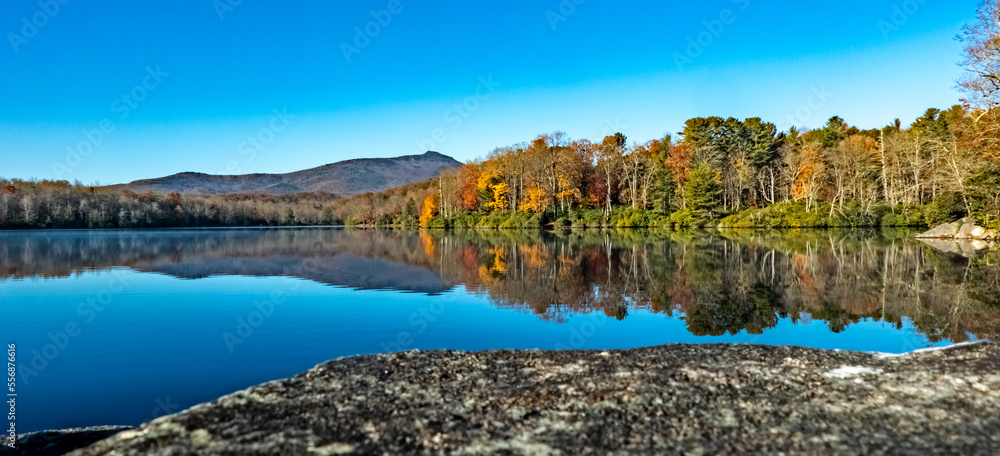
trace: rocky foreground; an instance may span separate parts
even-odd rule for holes
[[[566,351],[412,352],[347,358],[324,364],[296,377],[258,386],[124,432],[72,453],[76,455],[213,454],[219,455],[302,454],[707,454],[787,453],[792,454],[1000,454],[1000,344],[982,343],[897,357],[786,347],[735,345],[674,345],[623,351]]]

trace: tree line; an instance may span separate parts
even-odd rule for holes
[[[174,193],[162,194],[151,192],[137,193],[131,190],[92,186],[64,181],[0,179],[0,228],[128,228],[317,225],[336,223],[330,201],[334,198],[331,194],[313,193],[286,196],[248,195],[199,196]]]
[[[514,227],[544,224],[594,226],[702,225],[722,221],[730,226],[836,226],[924,225],[972,215],[994,225],[1000,215],[1000,149],[996,145],[996,130],[1000,123],[997,113],[957,105],[947,110],[930,109],[906,128],[898,120],[884,128],[862,130],[835,116],[821,129],[803,131],[793,127],[781,133],[773,123],[757,118],[742,119],[714,117],[689,119],[676,140],[669,136],[640,143],[630,143],[622,132],[604,138],[599,142],[571,139],[561,132],[540,135],[531,141],[500,148],[457,169],[444,171],[438,179],[378,194],[361,195],[336,204],[338,218],[356,224],[419,224],[425,226],[469,226]],[[766,217],[781,212],[785,218]]]

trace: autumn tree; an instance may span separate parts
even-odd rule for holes
[[[580,173],[579,178],[579,202],[583,207],[590,208],[594,208],[602,206],[605,188],[601,176],[600,170],[595,167],[595,163],[600,153],[600,145],[592,143],[591,141],[584,139],[582,140],[573,141],[570,145],[574,159],[579,161],[579,169]]]
[[[517,145],[498,148],[491,151],[487,158],[487,162],[495,164],[495,169],[507,190],[509,209],[516,210],[523,197],[525,170],[525,145]]]
[[[503,175],[503,172],[498,161],[488,160],[479,166],[479,174],[476,187],[482,194],[482,198],[485,202],[487,208],[494,211],[503,210],[507,208],[509,203],[508,199],[509,189]]]
[[[419,221],[421,226],[428,226],[431,220],[437,215],[438,211],[437,197],[433,194],[430,194],[425,197],[421,210]]]
[[[693,164],[693,147],[686,142],[682,142],[671,148],[670,148],[665,161],[665,165],[674,183],[676,195],[680,199],[682,206],[686,206],[685,184],[687,180],[689,171]]]
[[[821,195],[826,174],[825,163],[822,156],[822,148],[818,142],[807,141],[785,156],[785,165],[788,172],[791,197],[796,200],[805,200],[807,212],[811,211]]]
[[[839,201],[839,208],[843,210],[844,202],[848,198],[861,202],[867,212],[880,196],[877,181],[876,167],[877,145],[876,141],[867,136],[856,134],[842,140],[836,147],[825,149],[826,169],[831,180],[832,194],[830,216]]]
[[[459,211],[474,211],[478,209],[480,204],[480,196],[479,192],[486,189],[479,186],[482,180],[484,173],[490,173],[490,171],[485,170],[483,165],[477,162],[470,162],[460,169],[455,197]]]

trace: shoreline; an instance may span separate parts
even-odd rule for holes
[[[127,430],[70,454],[80,456],[161,452],[212,454],[343,453],[464,454],[695,453],[931,453],[996,454],[1000,449],[1000,344],[985,341],[897,355],[811,349],[787,346],[723,345],[674,345],[615,351],[415,351],[343,358],[320,365],[295,377],[266,383]]]

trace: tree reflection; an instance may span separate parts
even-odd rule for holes
[[[459,285],[499,306],[533,314],[558,323],[575,314],[596,312],[621,320],[640,310],[683,317],[690,332],[697,335],[761,334],[785,318],[793,322],[821,320],[835,333],[863,320],[884,321],[901,328],[907,319],[932,341],[990,337],[1000,334],[1000,252],[990,250],[972,258],[938,252],[900,232],[835,231],[653,232],[640,230],[549,233],[518,231],[416,232],[312,229],[294,230],[125,231],[61,233],[4,233],[0,238],[0,280],[34,277],[62,277],[96,268],[123,267],[193,279],[215,275],[293,276],[335,286],[442,293]]]
[[[966,341],[970,336],[989,337],[1000,333],[1000,252],[986,252],[972,259],[933,250],[901,233],[815,231],[793,232],[663,232],[625,231],[561,234],[512,232],[427,233],[440,245],[451,244],[462,250],[461,255],[442,254],[443,258],[461,257],[463,261],[450,261],[440,266],[445,280],[463,283],[469,290],[486,297],[499,306],[535,313],[545,320],[562,321],[570,314],[600,312],[620,320],[639,309],[668,314],[682,313],[690,332],[697,335],[761,334],[785,317],[796,323],[803,318],[825,321],[830,330],[837,333],[862,320],[885,321],[901,329],[906,318],[931,340]]]

